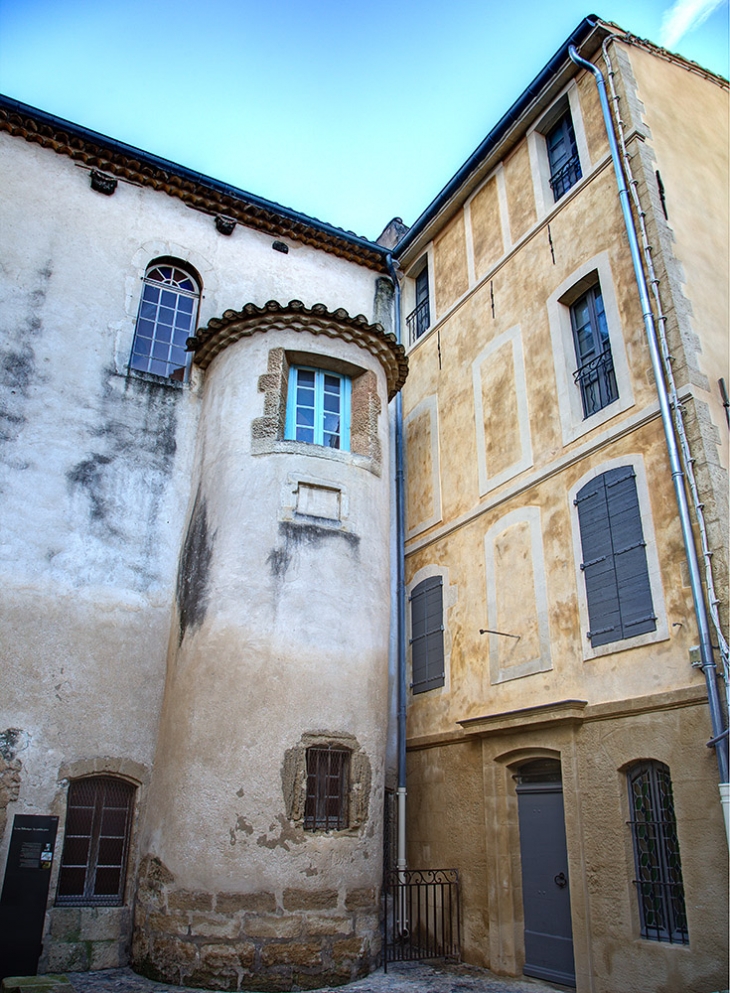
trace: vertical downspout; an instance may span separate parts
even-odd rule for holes
[[[395,402],[396,526],[397,561],[396,565],[397,597],[397,795],[397,870],[402,871],[406,869],[406,711],[407,696],[406,673],[406,635],[405,614],[406,608],[405,585],[405,520],[404,457],[402,405],[402,395],[399,390]],[[395,330],[397,341],[401,344],[401,289],[392,256],[389,252],[386,259],[389,272],[394,288]]]
[[[570,59],[577,65],[592,73],[596,81],[619,192],[620,201],[640,298],[646,335],[650,353],[672,474],[690,579],[695,615],[699,632],[701,667],[705,675],[714,744],[716,752],[721,789],[728,783],[728,743],[717,685],[716,668],[711,641],[709,621],[703,594],[698,560],[694,540],[678,447],[673,427],[668,397],[663,375],[655,325],[636,232],[631,211],[629,193],[625,180],[613,126],[603,75],[597,67],[579,55],[574,45],[569,46]],[[727,806],[722,804],[727,826]]]

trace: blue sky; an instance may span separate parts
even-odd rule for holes
[[[728,77],[728,0],[606,0],[592,9],[572,0],[514,0],[496,3],[491,0],[408,0],[361,3],[326,0],[196,0],[0,0],[0,92],[372,239],[395,214],[411,224],[586,14],[595,13]]]

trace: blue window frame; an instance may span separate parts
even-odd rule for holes
[[[290,369],[289,380],[285,438],[345,451],[350,451],[350,378],[325,370],[295,366]]]
[[[186,271],[172,264],[154,264],[146,271],[130,361],[130,368],[178,381],[183,381],[187,362],[186,341],[194,333],[199,295],[199,286]]]

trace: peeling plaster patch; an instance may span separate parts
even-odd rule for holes
[[[230,842],[231,845],[235,845],[237,841],[236,834],[238,833],[242,833],[250,836],[253,832],[254,828],[243,816],[239,815],[237,818],[235,826],[229,830]]]
[[[27,749],[29,744],[29,734],[23,730],[16,728],[9,728],[0,733],[0,756],[7,761],[11,761],[15,759],[18,753]]]
[[[268,838],[266,834],[260,835],[257,839],[257,845],[273,850],[279,847],[288,852],[291,851],[289,843],[296,845],[302,844],[306,840],[303,831],[292,826],[284,815],[276,815],[281,829],[279,835],[273,838]],[[275,829],[276,825],[272,825],[271,830]]]
[[[176,597],[180,623],[179,642],[180,645],[188,628],[194,630],[202,625],[207,609],[209,592],[208,588],[213,549],[214,534],[209,533],[206,502],[198,490],[181,555],[178,574]]]

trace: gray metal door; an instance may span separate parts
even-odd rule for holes
[[[517,784],[524,913],[525,966],[523,974],[575,987],[575,974],[562,789],[561,782],[523,782]]]

